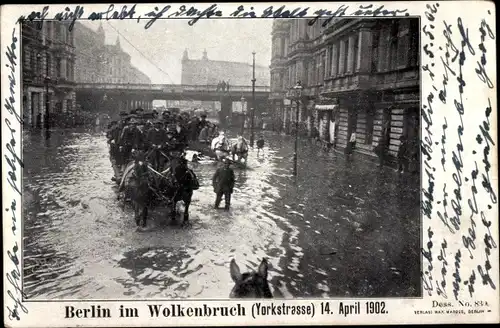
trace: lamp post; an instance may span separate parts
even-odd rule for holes
[[[49,109],[50,105],[49,94],[49,79],[50,81],[49,72],[49,67],[48,56],[46,57],[45,70],[45,76],[44,80],[45,88],[45,109],[44,126],[47,130],[49,127]],[[43,56],[39,53],[38,52],[37,57],[39,59]]]
[[[241,132],[241,136],[243,136],[244,132],[245,121],[246,117],[244,108],[245,100],[246,100],[243,95],[241,98],[242,113],[242,117]]]
[[[256,80],[255,75],[255,57],[256,51],[252,52],[253,58],[253,69],[252,88],[252,106],[251,111],[252,109],[251,126],[250,146],[253,147],[254,143],[254,124],[255,108],[256,104],[255,103],[255,84]]]
[[[293,92],[293,97],[296,101],[297,107],[296,111],[295,130],[295,135],[294,156],[293,155],[294,163],[294,167],[293,172],[294,176],[297,176],[297,165],[298,157],[297,159],[298,147],[299,123],[299,118],[300,102],[303,88],[301,84],[301,81],[298,81],[294,87],[292,88]]]

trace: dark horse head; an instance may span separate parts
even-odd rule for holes
[[[235,284],[230,294],[230,298],[273,298],[267,279],[268,269],[268,264],[266,259],[263,259],[258,268],[258,272],[249,272],[241,274],[239,267],[234,259],[230,262],[230,274]]]
[[[172,159],[170,166],[171,172],[169,184],[170,186],[168,193],[167,191],[168,196],[172,201],[171,218],[175,220],[176,214],[176,203],[180,201],[184,201],[184,224],[188,222],[189,218],[189,208],[194,190],[198,188],[198,181],[194,173],[188,167],[186,159],[182,157]]]

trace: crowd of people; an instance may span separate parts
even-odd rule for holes
[[[235,181],[234,173],[230,166],[231,162],[228,157],[229,153],[233,153],[233,162],[235,154],[239,159],[245,158],[248,151],[247,143],[242,136],[238,136],[238,141],[231,147],[228,142],[223,131],[218,131],[217,125],[205,119],[207,115],[193,116],[185,112],[175,115],[166,110],[160,114],[156,111],[146,113],[140,108],[129,112],[121,112],[119,120],[111,121],[108,126],[107,137],[110,148],[110,155],[113,165],[119,170],[119,174],[122,175],[128,163],[139,153],[145,154],[152,168],[159,173],[163,171],[173,159],[180,159],[180,163],[185,163],[185,151],[190,141],[197,141],[214,152],[221,152],[225,153],[220,159],[224,164],[221,168],[217,169],[213,177],[212,182],[216,198],[214,207],[218,208],[223,196],[225,201],[224,209],[228,211]],[[259,151],[264,146],[262,136],[258,143]]]
[[[218,134],[218,126],[206,120],[206,115],[192,116],[186,112],[175,114],[165,111],[160,114],[156,111],[146,113],[140,108],[129,112],[121,112],[119,120],[112,121],[108,126],[107,137],[110,148],[110,158],[121,173],[137,151],[141,151],[146,154],[155,170],[160,171],[164,168],[169,158],[182,156],[189,142],[197,140],[204,143],[209,143],[213,136]]]

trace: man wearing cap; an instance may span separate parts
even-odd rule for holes
[[[121,140],[122,153],[124,162],[123,165],[124,165],[129,161],[130,157],[134,150],[141,149],[143,145],[143,138],[142,133],[137,126],[139,122],[134,115],[130,120],[129,124],[124,128],[120,138]]]
[[[121,119],[113,125],[109,132],[110,151],[112,159],[116,162],[117,166],[122,164],[119,164],[121,154],[119,149],[120,143],[120,136],[122,132],[123,127],[125,126],[127,114],[125,111],[121,111],[119,115]]]
[[[201,114],[201,118],[199,122],[198,123],[198,136],[202,129],[208,125],[208,121],[206,120],[207,116],[206,114]]]
[[[165,125],[166,126],[172,123],[173,121],[171,115],[169,111],[163,111],[162,114],[162,119]]]
[[[110,157],[113,162],[115,158],[115,143],[113,139],[113,130],[116,129],[118,122],[113,120],[108,124],[106,134],[107,142],[110,146]]]
[[[216,194],[216,198],[214,208],[218,210],[223,194],[225,201],[225,208],[226,212],[230,208],[231,194],[232,194],[235,182],[235,177],[233,169],[230,167],[230,163],[229,159],[224,159],[224,166],[218,169],[215,173],[212,180],[214,191]]]
[[[151,156],[154,167],[158,172],[163,165],[163,156],[161,152],[165,147],[167,140],[167,136],[166,132],[163,128],[163,122],[160,120],[154,120],[154,127],[148,131],[146,141],[148,144],[149,151],[153,151],[152,152]]]
[[[116,165],[120,166],[124,164],[125,162],[123,154],[123,142],[122,138],[123,132],[126,128],[128,126],[130,119],[130,115],[123,111],[120,114],[120,121],[116,128],[116,130],[113,130],[113,140],[111,141],[112,145],[114,142],[116,149]]]
[[[152,112],[153,119],[155,120],[159,118],[159,116],[158,118],[159,114],[157,110],[155,108]]]
[[[189,134],[189,138],[192,142],[193,141],[197,140],[199,133],[198,129],[199,121],[198,117],[195,116],[189,120],[188,126]]]
[[[184,150],[184,149],[188,144],[188,140],[187,131],[183,124],[182,120],[181,122],[177,122],[175,129],[175,138],[177,142],[176,149],[179,150]]]

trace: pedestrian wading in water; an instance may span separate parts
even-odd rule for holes
[[[356,133],[352,131],[349,141],[345,150],[345,154],[349,157],[351,156],[356,145]]]
[[[223,195],[225,200],[225,205],[224,209],[227,211],[230,207],[231,197],[233,190],[235,182],[235,175],[233,170],[230,166],[230,160],[226,158],[224,161],[224,166],[218,169],[215,173],[212,180],[214,191],[216,194],[216,198],[214,208],[218,209]]]
[[[263,135],[260,135],[260,136],[256,144],[257,146],[258,152],[257,150],[257,155],[258,157],[262,149],[262,153],[264,153],[264,150],[263,150],[265,142],[264,139]]]

